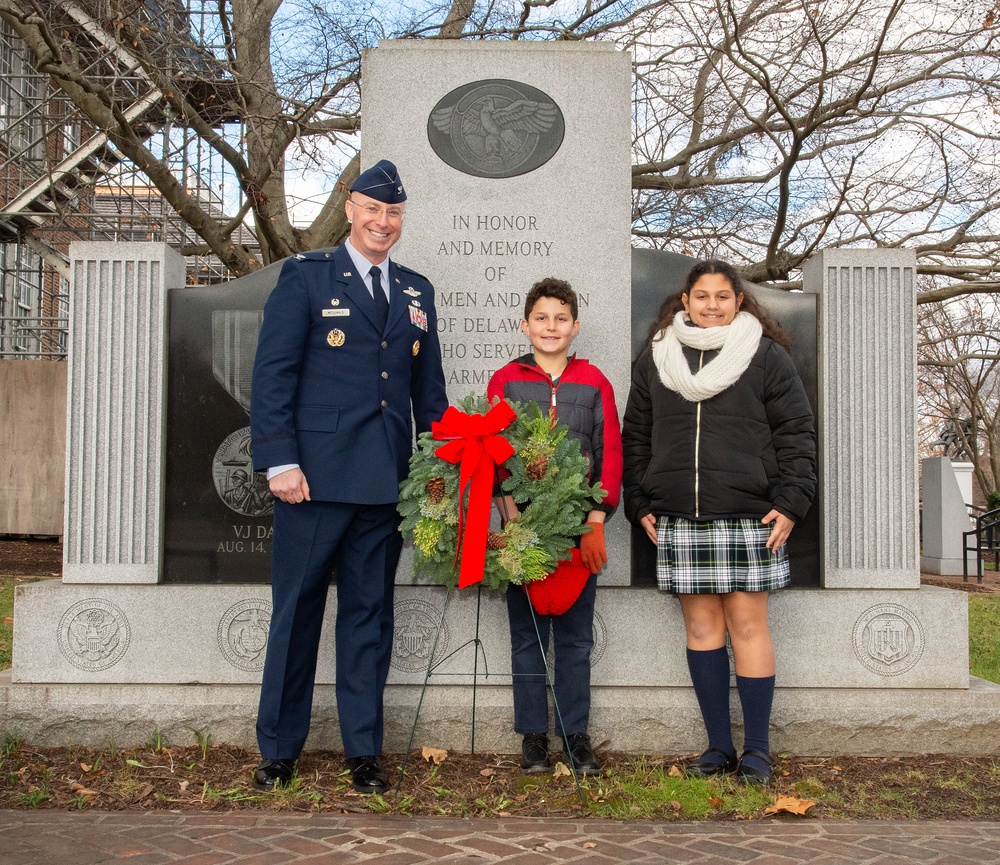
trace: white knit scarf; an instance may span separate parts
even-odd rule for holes
[[[689,326],[686,312],[679,312],[670,325],[656,335],[652,344],[652,354],[661,381],[665,387],[691,402],[699,402],[714,396],[734,384],[748,367],[759,345],[762,329],[759,320],[747,312],[739,312],[729,325],[706,328]],[[692,373],[683,352],[684,345],[701,351],[720,349],[719,353],[696,373]]]

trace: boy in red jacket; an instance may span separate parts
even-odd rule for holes
[[[506,593],[511,636],[515,731],[523,735],[521,768],[527,775],[550,771],[545,661],[550,629],[553,635],[555,656],[554,689],[563,724],[558,733],[579,774],[597,774],[601,769],[587,733],[590,704],[590,656],[593,644],[593,616],[598,574],[608,560],[604,536],[604,523],[618,505],[622,473],[622,447],[619,421],[611,384],[595,365],[569,354],[570,344],[580,328],[577,297],[568,282],[547,277],[534,285],[528,293],[521,327],[535,351],[504,366],[491,377],[486,393],[491,401],[499,397],[522,403],[533,401],[543,409],[547,404],[558,421],[567,425],[590,464],[590,483],[600,482],[608,495],[601,503],[595,502],[585,521],[590,528],[580,539],[581,560],[592,572],[581,594],[568,611],[558,616],[536,615],[538,635],[524,586],[511,585]],[[512,498],[504,497],[507,514],[517,513]]]

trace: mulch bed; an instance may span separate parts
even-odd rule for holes
[[[62,543],[55,538],[35,539],[14,538],[7,536],[0,538],[0,575],[9,576],[26,576],[59,577],[62,572]]]
[[[953,589],[975,594],[984,593],[1000,593],[1000,574],[994,571],[985,571],[982,584],[978,582],[976,576],[971,574],[966,581],[961,575],[953,576],[933,575],[921,574],[921,584]]]
[[[226,746],[169,748],[103,752],[86,749],[46,749],[21,746],[0,760],[0,809],[34,807],[103,810],[202,810],[221,811],[258,810],[401,813],[418,816],[557,816],[602,814],[601,802],[621,794],[615,780],[656,766],[666,770],[689,757],[637,756],[604,752],[605,774],[587,780],[584,791],[594,810],[583,808],[571,777],[522,776],[513,756],[449,754],[439,766],[422,759],[418,751],[411,754],[402,788],[375,799],[352,791],[341,754],[330,752],[305,753],[298,766],[299,781],[293,789],[272,794],[255,792],[249,780],[257,759],[254,753]],[[872,758],[841,756],[834,758],[780,757],[770,791],[775,798],[788,795],[817,800],[808,816],[880,819],[925,818],[929,819],[1000,818],[1000,763],[993,758],[930,756],[900,758]],[[748,819],[724,808],[720,801],[713,820]],[[656,819],[685,818],[666,803]],[[388,755],[385,763],[398,773],[402,755]],[[763,808],[750,819],[764,818]]]

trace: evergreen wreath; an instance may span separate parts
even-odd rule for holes
[[[568,559],[575,537],[585,533],[584,516],[608,494],[600,484],[588,484],[589,463],[565,424],[555,422],[533,402],[522,404],[506,400],[518,415],[508,428],[500,433],[516,451],[502,466],[511,474],[500,485],[523,508],[515,520],[507,520],[502,530],[488,532],[483,584],[491,589],[506,589],[508,585],[544,579],[554,570],[559,559]],[[458,583],[459,563],[456,559],[459,515],[459,465],[447,462],[435,454],[443,443],[426,431],[419,436],[417,449],[410,459],[410,474],[401,485],[398,509],[403,518],[400,530],[414,544],[413,574],[430,577],[436,583],[453,589]],[[485,397],[471,394],[459,402],[459,407],[468,414],[486,414],[492,406]]]

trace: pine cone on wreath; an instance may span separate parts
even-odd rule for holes
[[[546,474],[548,467],[548,459],[546,455],[541,455],[530,462],[526,468],[526,475],[535,481],[540,481]]]
[[[502,532],[492,531],[488,533],[486,545],[489,550],[497,551],[506,548],[506,540]]]
[[[439,477],[433,477],[426,483],[425,488],[433,504],[439,504],[444,496],[445,488],[445,482],[443,478]]]

